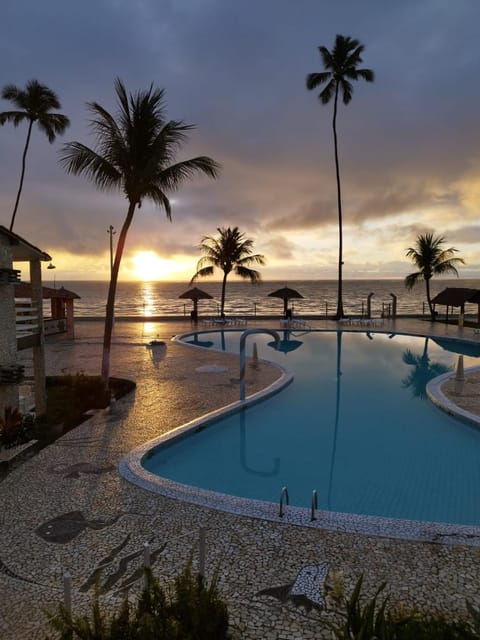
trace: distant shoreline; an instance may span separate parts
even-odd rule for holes
[[[189,315],[147,316],[136,316],[115,316],[114,322],[191,322]],[[279,320],[284,318],[284,314],[260,314],[256,315],[242,314],[238,315],[244,317],[248,320],[252,321],[261,320]],[[326,317],[325,314],[311,314],[301,313],[301,317],[308,320],[328,320],[335,321],[334,315]],[[105,316],[75,316],[75,322],[105,322]],[[429,320],[429,314],[397,314],[396,319],[407,318],[413,318]],[[219,316],[208,314],[203,316],[199,316],[197,324],[202,324],[202,320]],[[361,315],[349,314],[345,317],[361,318]],[[226,315],[227,321],[230,316]],[[396,318],[389,318],[393,320]]]

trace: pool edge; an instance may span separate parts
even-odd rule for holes
[[[144,489],[165,497],[178,500],[240,516],[261,519],[293,525],[339,532],[439,544],[480,546],[480,526],[406,520],[385,517],[332,512],[319,510],[315,511],[315,520],[310,520],[311,510],[307,508],[289,506],[285,508],[283,517],[279,517],[279,504],[237,497],[178,483],[168,479],[159,477],[145,470],[141,463],[147,454],[164,443],[182,436],[189,432],[203,427],[217,420],[258,402],[280,391],[293,380],[293,375],[276,363],[268,362],[283,371],[282,376],[266,388],[250,396],[244,401],[237,401],[193,420],[134,449],[121,460],[119,466],[120,475],[126,480]],[[459,408],[454,412],[455,405],[440,393],[438,386],[437,398],[443,396],[445,403],[431,399],[438,406],[454,416],[471,422],[472,414],[468,414]],[[427,389],[440,379],[440,385],[447,378],[452,376],[452,372],[448,372],[430,382]],[[476,419],[475,424],[480,425],[480,419]],[[174,341],[178,340],[180,336],[175,336]],[[184,345],[191,348],[197,345]]]

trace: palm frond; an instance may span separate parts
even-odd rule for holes
[[[191,284],[196,280],[201,277],[207,277],[212,275],[214,271],[214,269],[211,265],[200,269],[197,269],[197,272],[192,277],[190,281],[190,285]]]
[[[198,173],[202,173],[211,178],[216,178],[219,174],[221,166],[209,157],[203,156],[177,163],[162,170],[158,178],[158,182],[163,185],[165,189],[174,191],[178,189],[182,182],[186,179],[191,178]]]
[[[252,284],[258,284],[261,280],[261,274],[257,271],[238,264],[235,268],[235,273],[240,277],[244,279],[249,279]]]
[[[417,283],[422,276],[422,272],[414,272],[416,273],[409,274],[405,279],[405,287],[409,290],[411,290]]]
[[[4,123],[8,122],[12,122],[15,127],[16,127],[21,123],[25,121],[30,119],[28,115],[23,111],[5,111],[0,114],[0,125],[6,124]]]
[[[343,102],[344,104],[348,104],[351,101],[353,93],[353,87],[351,83],[347,80],[346,79],[342,79],[339,83],[342,92]]]
[[[107,190],[121,187],[121,174],[116,168],[103,157],[88,147],[78,142],[71,142],[63,145],[60,162],[67,172],[74,175],[83,175],[92,180],[98,188]]]
[[[51,114],[50,113],[38,117],[37,123],[38,127],[46,134],[50,143],[54,142],[57,134],[63,134],[66,129],[70,124],[70,122],[68,118],[62,114],[56,114],[58,113]]]
[[[151,199],[154,203],[162,207],[165,211],[168,220],[172,220],[171,204],[168,198],[161,188],[156,185],[151,185],[145,189],[144,196],[142,197]]]
[[[333,78],[325,87],[319,95],[320,100],[324,105],[330,102],[335,93],[337,84]]]
[[[306,86],[308,90],[312,90],[316,88],[320,85],[324,83],[331,78],[331,72],[317,72],[315,73],[311,73],[307,75],[306,80]]]

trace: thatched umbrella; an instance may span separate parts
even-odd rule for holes
[[[184,299],[191,299],[193,302],[193,309],[192,318],[196,320],[198,316],[198,300],[203,299],[212,299],[213,296],[202,290],[196,287],[194,287],[179,295],[179,298]]]
[[[303,341],[291,339],[291,330],[284,330],[284,336],[278,344],[274,341],[268,342],[267,345],[274,348],[278,351],[280,351],[286,354],[299,348],[303,343]]]
[[[287,317],[288,305],[288,301],[291,299],[303,299],[303,296],[297,291],[286,286],[273,292],[267,296],[283,299],[284,303],[284,311],[285,317]]]

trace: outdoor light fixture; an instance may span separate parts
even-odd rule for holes
[[[48,267],[46,268],[49,270],[55,270],[56,268],[56,266],[52,264],[54,263],[49,263]],[[55,273],[53,274],[54,280],[54,289],[56,289],[56,275]]]

